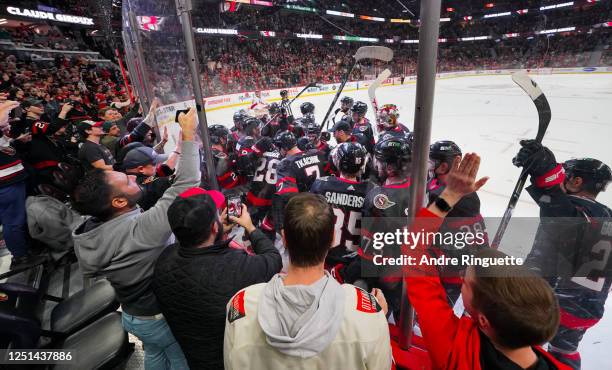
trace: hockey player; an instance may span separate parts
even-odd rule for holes
[[[228,143],[229,141],[228,148],[233,149],[240,139],[245,136],[244,131],[244,121],[249,117],[245,110],[241,109],[242,110],[236,111],[233,115],[233,119],[234,127],[231,128],[231,137],[228,138]]]
[[[533,247],[526,260],[527,264],[549,281],[558,297],[561,310],[561,323],[558,333],[550,342],[550,352],[561,361],[576,369],[580,368],[581,361],[578,346],[586,330],[595,325],[603,315],[605,302],[612,285],[612,209],[596,201],[598,194],[603,191],[612,179],[611,168],[599,160],[588,158],[569,160],[561,165],[557,163],[554,154],[547,148],[532,140],[522,140],[521,149],[512,162],[517,166],[523,167],[531,177],[532,185],[526,189],[540,207],[540,223]]]
[[[252,208],[249,212],[256,226],[267,215],[272,203],[272,197],[276,190],[277,176],[277,168],[281,158],[281,154],[274,145],[272,139],[268,137],[262,137],[253,148],[254,155],[252,159],[256,164],[253,176],[249,186],[249,190],[247,194],[247,203]],[[270,231],[270,224],[267,231]]]
[[[234,168],[233,152],[228,149],[228,139],[230,135],[229,130],[225,127],[221,125],[209,125],[209,131],[212,147],[211,146],[214,161],[215,169],[217,177],[217,181],[221,189],[226,190],[236,188],[240,183],[240,179]],[[206,170],[201,172],[205,174]]]
[[[332,120],[334,124],[345,117],[351,118],[350,117],[351,113],[351,109],[353,105],[354,101],[353,98],[352,98],[348,96],[344,96],[340,101],[341,105],[339,109],[338,107],[334,112],[334,115],[332,119]]]
[[[398,122],[399,112],[395,104],[384,104],[378,113],[379,123],[377,124],[378,136],[378,141],[385,140],[392,137],[408,137],[410,134],[410,130],[402,124]]]
[[[305,192],[309,190],[312,184],[316,179],[330,174],[331,167],[326,156],[322,153],[316,150],[302,152],[297,146],[297,140],[294,134],[288,131],[278,132],[274,139],[274,144],[279,150],[284,159],[278,164],[277,175],[276,194],[273,198],[274,216],[275,227],[278,232],[282,227],[282,214],[284,206],[292,193]]]
[[[480,200],[476,192],[463,197],[448,214],[440,228],[440,233],[462,233],[469,232],[475,235],[482,234],[481,239],[474,239],[473,243],[462,245],[433,245],[432,249],[439,255],[444,255],[461,259],[461,256],[468,253],[473,254],[477,251],[489,246],[483,217],[480,213]],[[457,144],[452,141],[445,140],[430,144],[429,158],[431,178],[427,186],[429,203],[433,205],[445,188],[447,178],[454,160],[461,159],[462,153]],[[448,267],[441,272],[441,281],[447,293],[449,303],[452,307],[461,293],[461,281],[460,273],[468,266],[458,266],[454,268]]]
[[[331,150],[328,144],[325,140],[322,140],[321,132],[320,127],[316,122],[312,121],[308,121],[306,126],[304,126],[305,136],[307,137],[313,148],[322,153],[328,158]]]
[[[351,111],[352,113],[353,129],[352,133],[359,143],[363,145],[369,153],[371,153],[375,143],[374,136],[370,122],[365,116],[368,108],[366,103],[360,101],[356,101],[352,107]]]
[[[340,120],[334,124],[334,126],[329,131],[332,132],[335,139],[338,144],[349,142],[353,142],[352,132],[352,128],[349,116],[345,116]]]
[[[310,192],[324,196],[333,209],[335,220],[334,234],[335,232],[334,244],[326,259],[326,268],[332,269],[338,281],[344,281],[342,269],[356,258],[361,236],[361,223],[362,209],[370,183],[359,181],[359,177],[364,170],[366,165],[368,154],[363,146],[357,143],[342,143],[334,150],[333,163],[340,172],[340,177],[330,176],[322,177],[316,180],[311,187]],[[354,281],[356,277],[348,280]]]
[[[359,252],[361,259],[361,270],[368,276],[382,276],[369,283],[382,289],[389,302],[389,307],[397,314],[400,307],[401,297],[401,271],[388,268],[380,268],[371,263],[376,253],[388,257],[398,257],[400,253],[399,245],[387,245],[381,249],[375,249],[372,243],[373,235],[378,232],[388,232],[404,228],[410,202],[409,193],[410,182],[409,171],[412,153],[410,143],[405,138],[391,138],[377,143],[373,153],[374,161],[373,165],[381,184],[370,190],[366,197],[362,214],[364,219],[368,218],[367,222],[362,223],[364,237]],[[372,222],[375,218],[377,222]]]

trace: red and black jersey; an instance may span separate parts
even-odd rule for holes
[[[280,161],[277,170],[277,175],[276,192],[273,197],[273,211],[272,216],[276,230],[282,229],[283,225],[283,216],[284,208],[291,195],[300,192],[307,192],[317,178],[331,174],[331,164],[323,153],[319,152],[315,149],[310,151],[304,152],[289,156]]]
[[[561,309],[561,325],[570,328],[587,328],[595,324],[603,315],[605,302],[612,285],[612,209],[592,199],[579,196],[566,194],[558,185],[550,188],[542,188],[532,185],[526,189],[540,207],[540,222],[533,246],[525,263],[549,281],[558,296]]]
[[[334,229],[335,235],[334,244],[328,257],[338,257],[338,259],[346,255],[357,251],[361,237],[361,225],[362,211],[367,193],[370,187],[369,182],[361,182],[348,180],[341,177],[329,176],[316,179],[310,190],[310,192],[324,196],[327,201],[331,206],[333,210],[335,218],[335,225]],[[334,263],[340,263],[343,261],[334,261]]]
[[[316,149],[305,152],[302,152],[285,158],[279,163],[277,172],[278,174],[278,179],[276,187],[277,193],[281,194],[294,192],[304,192],[308,191],[316,179],[331,174],[331,166],[326,155]]]
[[[253,177],[251,181],[247,195],[247,200],[250,205],[258,207],[264,207],[271,206],[272,202],[272,197],[276,191],[277,175],[277,168],[281,160],[281,154],[277,151],[272,152],[264,152],[257,160],[257,166]]]
[[[215,148],[212,149],[215,168],[218,183],[221,189],[231,189],[237,187],[241,182],[240,178],[233,168],[233,162],[229,156],[226,153]]]
[[[391,138],[395,138],[408,139],[411,133],[411,132],[407,127],[402,124],[398,124],[398,125],[394,127],[389,129],[385,129],[380,126],[378,136],[378,141],[386,140]]]
[[[363,145],[370,154],[375,144],[375,140],[373,130],[369,120],[366,118],[364,118],[359,121],[354,123],[353,127],[352,134],[356,139],[356,141]]]

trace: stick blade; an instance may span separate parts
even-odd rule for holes
[[[542,91],[535,81],[532,80],[525,71],[520,71],[512,74],[512,80],[520,87],[529,95],[531,99],[535,101],[541,94],[542,96]]]
[[[370,100],[374,100],[375,98],[375,93],[376,89],[380,87],[385,80],[391,75],[391,71],[388,69],[386,69],[380,73],[376,80],[372,83],[368,89],[368,94],[370,98]]]
[[[381,46],[363,46],[358,49],[354,56],[355,60],[358,61],[365,59],[372,59],[381,60],[387,62],[391,61],[393,57],[393,50],[387,47]]]

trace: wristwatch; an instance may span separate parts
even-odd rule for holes
[[[435,201],[435,206],[443,212],[451,212],[449,211],[453,208],[441,197],[437,197]]]

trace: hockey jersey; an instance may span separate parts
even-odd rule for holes
[[[365,147],[368,152],[371,153],[374,147],[375,143],[374,135],[372,127],[369,120],[367,118],[363,118],[363,119],[359,121],[354,123],[353,127],[352,134],[357,140],[361,144]]]
[[[263,153],[257,161],[257,166],[255,170],[254,175],[251,181],[247,195],[247,200],[250,205],[258,207],[264,207],[272,205],[272,197],[276,190],[277,176],[277,168],[281,160],[281,154],[277,151]]]
[[[532,249],[525,261],[529,266],[549,281],[558,296],[561,309],[561,322],[564,326],[572,328],[582,328],[591,326],[603,316],[605,303],[612,284],[612,209],[594,200],[584,197],[566,194],[558,185],[544,190],[533,185],[526,189],[540,207],[540,223]]]
[[[398,124],[398,125],[391,129],[381,130],[378,134],[378,142],[392,138],[398,138],[409,139],[411,131],[407,127],[402,124]]]
[[[341,177],[329,176],[316,179],[310,190],[310,192],[324,196],[333,209],[335,219],[334,234],[335,232],[334,244],[327,257],[327,264],[332,266],[341,263],[346,263],[348,258],[355,256],[360,243],[362,210],[369,187],[369,183],[349,180]]]

